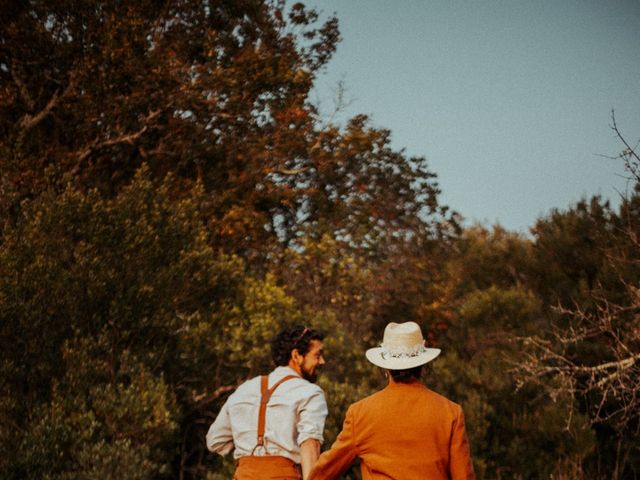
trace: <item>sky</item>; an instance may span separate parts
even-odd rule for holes
[[[404,150],[407,156],[425,157],[442,190],[440,201],[463,215],[466,224],[498,225],[526,234],[538,218],[548,215],[552,209],[566,210],[583,198],[600,195],[616,206],[632,184],[626,179],[622,162],[603,157],[616,155],[624,148],[610,128],[613,109],[619,129],[634,145],[640,138],[640,0],[476,0],[308,0],[305,5],[316,8],[324,18],[335,13],[339,20],[342,39],[332,60],[319,76],[311,98],[327,119],[335,109],[338,84],[344,87],[345,105],[334,119],[339,122],[360,113],[369,115],[373,126],[392,130],[392,147]]]

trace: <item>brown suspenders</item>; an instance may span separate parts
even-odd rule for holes
[[[257,443],[256,447],[264,445],[265,423],[266,419],[266,408],[269,400],[273,393],[279,385],[288,380],[301,377],[294,375],[289,375],[284,377],[277,382],[269,389],[268,386],[268,376],[264,375],[261,378],[261,399],[258,420]]]

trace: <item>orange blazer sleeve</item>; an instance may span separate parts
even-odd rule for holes
[[[454,425],[451,439],[450,452],[450,468],[451,480],[475,480],[475,475],[471,459],[470,449],[467,437],[463,412],[460,407]]]
[[[329,450],[321,454],[317,463],[310,475],[309,480],[326,480],[337,479],[346,471],[357,456],[354,434],[353,407],[348,408],[342,430]]]

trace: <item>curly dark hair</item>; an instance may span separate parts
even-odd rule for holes
[[[400,370],[389,370],[389,373],[396,383],[410,383],[421,378],[422,373],[424,364],[416,367],[408,369]]]
[[[312,340],[324,340],[324,334],[314,329],[298,325],[283,328],[271,341],[271,347],[272,357],[276,366],[287,366],[291,357],[291,353],[295,348],[303,356],[309,351]]]

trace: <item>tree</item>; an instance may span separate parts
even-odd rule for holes
[[[538,220],[532,230],[535,238],[534,251],[537,262],[537,273],[535,277],[538,281],[537,290],[544,295],[548,303],[560,302],[583,301],[588,302],[589,293],[599,283],[611,285],[616,280],[607,275],[606,252],[616,241],[612,231],[620,227],[618,221],[608,202],[604,202],[597,196],[588,201],[582,200],[566,212],[554,210],[550,216]]]
[[[439,230],[441,210],[437,201],[438,188],[423,158],[409,158],[389,147],[389,131],[369,128],[365,116],[355,117],[344,130],[322,124],[307,97],[317,74],[335,50],[339,35],[335,17],[318,25],[319,14],[297,2],[286,12],[284,0],[206,3],[199,0],[138,2],[134,5],[103,2],[71,1],[14,3],[0,30],[0,78],[3,84],[0,114],[0,153],[4,158],[2,208],[4,219],[15,219],[22,202],[51,186],[71,182],[79,188],[96,188],[104,195],[114,195],[131,180],[137,168],[145,162],[158,179],[170,172],[185,182],[176,193],[186,190],[197,180],[211,196],[207,214],[218,245],[253,261],[264,259],[266,250],[299,241],[302,236],[330,232],[359,246],[373,247],[380,236],[406,235],[418,229]]]
[[[39,193],[51,182],[70,181],[84,188],[96,187],[105,194],[113,194],[126,184],[144,161],[160,178],[168,172],[189,180],[199,179],[212,196],[211,214],[221,222],[220,229],[234,230],[233,216],[243,209],[250,216],[286,212],[286,192],[268,177],[286,171],[288,163],[306,143],[304,125],[310,125],[312,109],[305,101],[316,71],[329,59],[339,37],[335,18],[314,29],[318,15],[297,2],[286,16],[283,1],[215,2],[184,0],[128,4],[72,1],[12,3],[11,14],[2,22],[0,58],[3,106],[0,112],[1,150],[5,159],[4,182],[12,187],[16,196],[4,200],[5,211],[14,211],[21,199]],[[267,223],[262,217],[260,229]]]
[[[621,156],[636,183],[634,193],[623,201],[618,214],[594,215],[594,210],[584,217],[586,221],[595,225],[601,239],[589,247],[594,256],[580,260],[591,266],[592,277],[570,303],[560,296],[561,303],[557,310],[558,318],[547,335],[538,334],[522,337],[520,341],[527,353],[527,360],[518,367],[521,385],[532,384],[544,387],[553,398],[569,396],[577,405],[577,410],[585,413],[598,436],[599,446],[597,464],[593,469],[598,474],[617,479],[635,477],[640,470],[640,453],[638,446],[640,424],[638,395],[640,391],[640,300],[637,287],[640,276],[638,269],[640,219],[638,207],[640,188],[637,175],[640,159],[621,135],[613,117],[613,128],[626,146]],[[572,211],[565,216],[571,219]]]
[[[596,447],[595,434],[589,428],[586,416],[574,410],[569,426],[564,420],[570,411],[570,403],[557,402],[548,397],[544,388],[533,384],[519,390],[511,368],[522,360],[522,349],[512,340],[513,336],[532,335],[545,330],[548,320],[547,315],[548,307],[543,292],[539,292],[538,267],[534,239],[495,226],[489,229],[476,225],[461,232],[443,252],[445,263],[441,270],[442,280],[440,302],[449,309],[446,327],[436,337],[443,351],[442,358],[433,364],[429,382],[437,392],[442,392],[464,406],[477,478],[538,478],[551,475],[555,478],[580,478],[583,462]]]
[[[489,229],[479,226],[473,226],[465,229],[454,243],[447,267],[450,273],[451,280],[456,286],[456,293],[460,296],[477,289],[483,290],[494,286],[508,289],[519,286],[533,287],[534,272],[532,271],[534,263],[533,244],[529,239],[517,233],[509,232],[498,225]]]

